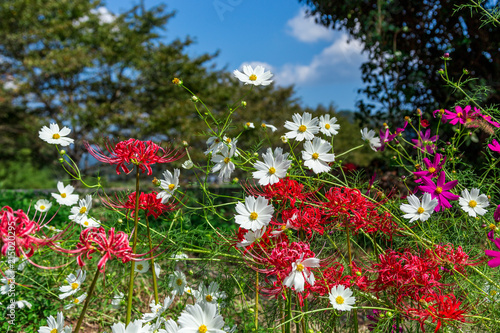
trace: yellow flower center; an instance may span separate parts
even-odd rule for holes
[[[252,212],[250,215],[250,219],[252,220],[256,220],[258,218],[258,214],[256,212]]]
[[[261,126],[262,128],[266,128],[266,124],[262,123]]]
[[[492,290],[490,293],[491,296],[493,296],[497,294],[497,291],[496,290]]]
[[[436,187],[435,191],[437,194],[441,194],[443,190],[442,187]]]
[[[249,79],[252,81],[256,81],[257,80],[257,76],[254,74],[253,74],[249,76]]]
[[[312,156],[312,158],[316,160],[317,159],[319,158],[319,154],[317,153],[313,153]]]
[[[300,263],[298,264],[297,265],[296,270],[300,272],[302,272],[304,268],[304,266]]]
[[[472,122],[472,119],[471,118],[467,118],[466,121],[466,123]]]
[[[55,328],[51,330],[50,333],[58,333],[58,332],[57,328]]]
[[[79,286],[79,284],[75,282],[76,283],[72,283],[71,286],[73,290],[77,289]]]
[[[494,224],[490,224],[489,227],[490,229],[494,231],[495,229],[496,231],[496,226]]]
[[[281,230],[286,230],[286,225],[282,225],[281,228]]]
[[[273,167],[272,167],[270,168],[269,169],[269,174],[274,174],[276,171],[277,170]]]
[[[212,302],[213,298],[210,294],[205,297],[205,298],[207,302]]]
[[[198,330],[199,332],[200,333],[206,333],[208,330],[206,325],[201,325]],[[253,74],[252,76],[254,76]]]
[[[463,115],[460,111],[458,114],[457,112],[457,116],[461,118]]]
[[[227,164],[232,160],[228,157],[226,157],[225,159],[224,157],[224,162]]]
[[[73,302],[76,304],[80,303],[79,302],[79,301],[76,297]]]
[[[86,226],[88,226],[89,225],[88,221],[85,221],[83,224]]]
[[[231,143],[232,140],[229,138],[228,137],[225,141],[228,143]]]
[[[304,125],[300,125],[299,129],[297,130],[300,132],[305,132],[307,129],[308,128]]]
[[[53,135],[53,139],[59,139],[60,138],[60,134],[56,133],[54,134]]]
[[[40,208],[40,210],[45,210],[46,207],[43,205],[41,205]]]
[[[142,270],[143,269],[143,265],[142,264],[138,264],[137,267],[138,270]]]
[[[330,129],[331,126],[328,122],[326,125],[325,123],[325,128],[328,129]]]
[[[440,113],[441,115],[445,113],[445,110],[444,109],[440,109],[439,111],[439,115]]]
[[[423,207],[420,207],[417,209],[417,213],[420,214],[424,213],[424,211],[425,211]]]
[[[250,122],[248,122],[247,121],[246,126],[250,126]]]
[[[175,188],[175,184],[171,184],[168,186],[169,190],[173,190]]]
[[[79,212],[80,214],[84,214],[87,210],[87,209],[85,206],[81,208]]]
[[[175,78],[171,81],[176,85],[178,85],[180,82],[181,81],[177,78]]]
[[[181,286],[183,284],[183,280],[179,278],[179,279],[176,280],[176,284],[179,286]]]
[[[61,193],[61,196],[62,198],[66,198],[67,194],[65,193]]]
[[[437,170],[433,167],[430,167],[428,170],[428,172],[433,173]]]
[[[476,207],[477,206],[477,202],[473,200],[470,200],[469,202],[469,206],[472,208]]]
[[[341,305],[342,304],[343,304],[345,300],[344,299],[342,296],[337,296],[336,300],[335,298],[336,303]]]
[[[10,279],[8,279],[7,282],[8,285],[12,284],[14,282]]]

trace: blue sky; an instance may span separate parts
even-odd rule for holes
[[[344,33],[316,25],[313,18],[306,18],[303,5],[296,0],[279,1],[259,0],[172,0],[168,1],[144,0],[147,8],[163,3],[167,4],[167,11],[176,11],[176,15],[169,21],[163,34],[166,43],[178,38],[182,39],[188,36],[197,41],[186,50],[192,56],[221,51],[215,62],[218,68],[225,68],[229,71],[241,68],[243,64],[262,64],[274,74],[273,80],[279,85],[286,86],[294,84],[297,95],[304,105],[314,107],[319,104],[328,105],[332,102],[339,110],[346,109],[353,110],[357,98],[362,98],[355,91],[363,86],[359,67],[366,58],[361,52],[361,45],[355,41],[347,42],[347,37]],[[114,13],[121,13],[138,3],[138,0],[108,0],[105,5]]]

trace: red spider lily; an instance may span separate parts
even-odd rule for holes
[[[314,230],[323,236],[324,230],[324,225],[327,221],[322,218],[321,212],[318,208],[304,205],[299,208],[294,208],[282,211],[282,218],[283,222],[287,223],[288,222],[291,227],[296,230],[304,230],[307,236],[307,237],[311,237]]]
[[[462,314],[467,313],[468,309],[460,309],[462,302],[456,299],[454,294],[443,295],[432,292],[424,297],[419,299],[419,306],[416,308],[409,307],[406,312],[410,317],[414,317],[420,324],[422,331],[425,333],[424,324],[427,319],[432,319],[432,323],[437,323],[435,333],[438,332],[441,327],[455,321],[466,323],[467,322]]]
[[[310,193],[303,193],[304,185],[303,185],[296,181],[288,178],[282,178],[279,182],[272,185],[267,185],[261,188],[263,189],[258,191],[255,187],[247,186],[244,187],[247,193],[254,196],[262,196],[271,201],[275,203],[279,203],[283,207],[289,202],[291,206],[294,206],[297,200],[303,201],[312,194]]]
[[[140,193],[139,200],[139,210],[145,211],[146,216],[154,215],[154,218],[158,218],[162,214],[168,211],[176,210],[178,204],[174,202],[163,204],[161,197],[159,200],[157,197],[157,193],[158,192],[154,191],[150,193]],[[127,201],[122,203],[117,198],[117,201],[103,200],[103,204],[116,209],[125,209],[130,210],[130,215],[133,219],[135,210],[136,196],[136,192],[132,192],[128,197]]]
[[[438,281],[441,279],[438,265],[434,262],[430,260],[422,258],[410,252],[410,250],[400,253],[389,249],[384,253],[379,255],[379,263],[375,262],[369,270],[370,272],[378,274],[377,279],[368,281],[371,285],[371,290],[377,293],[384,291],[396,295],[398,301],[407,296],[413,296],[423,292],[428,293],[435,287],[439,287],[444,285]]]
[[[310,290],[322,296],[329,294],[331,289],[335,286],[340,284],[349,287],[351,286],[350,279],[351,277],[348,275],[342,276],[344,272],[344,266],[338,262],[334,262],[332,265],[326,268],[320,272],[315,276],[316,280],[315,285],[310,287]]]
[[[447,267],[451,267],[461,273],[465,275],[466,274],[465,267],[468,266],[475,266],[481,264],[485,260],[469,261],[469,255],[463,251],[461,246],[459,246],[455,249],[452,244],[446,244],[445,246],[441,245],[435,245],[435,248],[432,250],[426,250],[425,255],[428,259],[434,262],[438,265]]]
[[[170,163],[184,156],[185,152],[168,149],[163,148],[151,141],[142,141],[131,138],[127,140],[119,142],[115,145],[113,141],[107,140],[105,144],[110,156],[106,156],[99,147],[93,148],[88,142],[84,142],[85,146],[90,154],[99,161],[110,164],[117,164],[116,171],[120,175],[120,168],[127,174],[132,171],[126,165],[131,163],[139,166],[143,174],[146,170],[148,175],[152,175],[152,170],[150,165],[160,163]]]

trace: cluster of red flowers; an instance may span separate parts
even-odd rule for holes
[[[158,218],[161,215],[166,212],[171,211],[177,208],[177,202],[163,203],[161,198],[157,198],[157,193],[158,192],[154,191],[150,193],[145,193],[141,192],[139,196],[139,205],[138,209],[144,211],[147,216],[154,216],[154,218]],[[116,201],[107,200],[103,200],[103,204],[116,209],[125,209],[130,211],[130,217],[133,218],[134,216],[136,200],[136,192],[132,192],[132,193],[128,195],[127,200],[123,202],[117,199]]]
[[[480,264],[485,261],[480,259],[470,261],[468,254],[463,251],[461,246],[459,246],[455,249],[452,244],[441,245],[437,244],[433,250],[428,249],[425,253],[425,257],[429,260],[433,262],[437,265],[443,266],[444,269],[448,269],[451,268],[465,275],[466,271],[465,270],[466,266],[475,266]]]

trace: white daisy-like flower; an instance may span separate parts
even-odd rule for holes
[[[246,128],[250,128],[253,129],[255,128],[254,123],[250,122],[248,122],[245,124]]]
[[[291,164],[291,162],[288,158],[289,154],[287,153],[283,154],[283,149],[278,147],[273,152],[271,148],[268,148],[266,153],[263,153],[262,155],[264,162],[258,161],[253,165],[258,171],[253,172],[253,177],[259,180],[259,185],[273,185],[286,176],[287,171]]]
[[[12,259],[12,264],[19,262],[17,269],[19,271],[23,271],[26,266],[29,262],[26,257],[22,254],[21,253],[20,257],[14,257],[11,259],[8,260],[10,265]],[[8,279],[7,273],[11,270],[6,270],[8,271],[5,271],[6,276]]]
[[[182,168],[187,169],[191,169],[194,165],[194,163],[190,160],[185,161],[182,165]]]
[[[173,321],[170,317],[165,323],[165,331],[168,333],[176,333],[179,331],[179,327],[175,321]]]
[[[282,225],[279,229],[271,231],[272,238],[273,237],[277,237],[282,233],[286,231],[288,229],[294,229],[289,221],[290,219],[285,223],[287,224]],[[296,218],[298,216],[295,214],[292,216]]]
[[[278,128],[270,124],[262,123],[261,126],[262,128],[267,129],[267,128],[271,129],[272,132],[275,132],[277,129]]]
[[[190,286],[186,285],[184,291],[186,293],[190,295],[194,294],[193,293],[193,290]]]
[[[319,117],[319,125],[320,131],[324,134],[329,137],[338,134],[338,130],[340,129],[340,125],[336,123],[338,122],[336,117],[330,118],[330,115],[326,114]]]
[[[261,85],[266,86],[273,82],[269,79],[274,75],[269,71],[266,72],[264,67],[259,65],[254,69],[249,65],[243,65],[243,73],[238,70],[233,71],[234,76],[242,82],[246,84],[251,84],[256,86]]]
[[[177,252],[179,253],[176,253],[172,255],[171,254],[171,258],[174,258],[174,261],[177,262],[180,260],[187,259],[189,258],[188,255],[182,252]]]
[[[85,215],[80,218],[75,220],[74,221],[74,222],[81,225],[86,228],[99,227],[101,226],[100,221],[87,215]]]
[[[79,305],[83,303],[83,302],[86,298],[87,297],[87,293],[83,293],[82,295],[78,297],[73,299],[71,302],[71,303],[65,305],[64,308],[66,310],[73,308],[75,305]]]
[[[416,220],[425,221],[429,219],[435,208],[439,203],[436,197],[433,200],[430,193],[424,193],[422,198],[422,202],[413,194],[407,197],[409,204],[401,204],[400,209],[406,214],[402,217],[409,219],[410,224]]]
[[[60,193],[52,193],[52,197],[56,198],[57,203],[61,205],[71,206],[75,205],[78,201],[79,197],[77,194],[72,194],[74,191],[74,187],[70,185],[64,186],[62,182],[58,182],[57,184],[57,188],[59,192]]]
[[[172,303],[175,296],[175,294],[171,297],[165,297],[163,305],[160,303],[157,304],[153,299],[149,305],[150,305],[151,313],[149,313],[143,314],[142,321],[147,322],[149,322],[155,319],[160,319],[161,316],[163,312],[165,312]]]
[[[343,311],[350,311],[355,303],[355,297],[352,296],[353,294],[349,287],[348,289],[342,285],[337,285],[330,290],[329,297],[330,301],[332,305],[336,310]]]
[[[140,261],[135,264],[135,272],[140,273],[145,273],[149,270],[150,266],[150,265],[148,261]]]
[[[320,267],[320,259],[316,258],[311,258],[303,259],[303,255],[296,262],[292,263],[292,270],[288,276],[283,280],[283,284],[290,288],[294,287],[296,292],[300,292],[304,291],[305,280],[312,286],[313,286],[315,282],[315,278],[313,273],[308,268],[315,267]]]
[[[144,325],[143,327],[143,322],[140,320],[135,320],[134,322],[130,322],[128,326],[125,326],[125,324],[121,322],[113,324],[110,328],[112,329],[112,333],[146,333],[150,332],[150,328],[151,328],[149,324]]]
[[[53,232],[60,232],[63,230],[58,229],[53,226],[49,226],[45,225],[43,226]]]
[[[369,130],[366,128],[364,128],[360,131],[361,133],[362,140],[368,142],[372,150],[377,151],[377,148],[380,148],[382,144],[379,137],[376,137],[376,134],[374,130]]]
[[[156,277],[158,278],[160,277],[161,267],[156,261],[154,264],[154,269]]]
[[[235,208],[238,214],[239,215],[235,215],[235,222],[245,229],[254,231],[258,230],[267,225],[268,225],[272,218],[274,211],[274,207],[268,203],[268,199],[261,196],[254,198],[253,196],[249,196],[245,198],[245,204],[238,202]]]
[[[330,171],[331,167],[327,163],[335,161],[335,155],[332,153],[327,153],[333,148],[327,141],[320,138],[315,137],[313,141],[306,141],[304,144],[304,151],[302,151],[302,157],[304,161],[304,165],[309,168],[315,173],[317,174]]]
[[[196,303],[208,303],[217,304],[218,299],[224,299],[227,297],[225,293],[219,290],[219,286],[217,282],[213,281],[206,287],[202,282],[199,286],[198,290],[192,290],[192,293],[196,300]]]
[[[205,150],[205,155],[212,153],[214,154],[220,151],[224,145],[223,140],[216,136],[212,136],[206,141],[208,148],[206,152]]]
[[[71,273],[66,279],[68,285],[62,286],[59,289],[62,294],[58,296],[61,300],[67,297],[75,294],[80,291],[81,286],[84,281],[85,281],[86,275],[86,271],[81,270],[77,270],[76,273],[76,277],[75,275]]]
[[[163,174],[164,179],[160,180],[160,188],[163,190],[157,194],[157,199],[161,199],[164,204],[173,194],[175,190],[179,187],[179,183],[180,169],[175,169],[173,174],[169,171],[165,171]]]
[[[477,215],[482,216],[488,212],[485,208],[489,206],[489,202],[487,197],[484,193],[480,195],[480,190],[476,188],[472,188],[470,193],[466,188],[461,193],[462,197],[459,198],[459,203],[464,211],[470,215],[468,216],[476,217]]]
[[[43,140],[51,144],[57,144],[63,146],[67,146],[73,143],[74,139],[66,137],[71,131],[68,127],[63,127],[60,131],[58,124],[50,123],[50,128],[44,125],[39,132],[39,137]]]
[[[14,309],[16,307],[20,309],[24,309],[26,307],[29,309],[31,309],[32,305],[30,302],[20,299],[22,300],[18,300],[11,304],[11,305],[13,304]],[[68,331],[63,331],[63,333],[66,332],[71,333],[71,330],[66,330]]]
[[[57,315],[57,321],[52,315],[47,318],[47,322],[48,326],[43,326],[39,328],[38,333],[69,333],[73,332],[71,326],[64,326],[64,317],[62,312],[58,312]]]
[[[311,114],[305,111],[302,116],[298,114],[294,114],[292,117],[293,121],[294,122],[286,121],[284,127],[290,131],[285,134],[288,139],[294,139],[297,141],[309,140],[313,140],[314,135],[318,133],[320,129],[318,125],[318,118],[314,117],[313,119]]]
[[[1,295],[8,294],[11,290],[12,289],[13,291],[15,280],[15,275],[14,271],[9,269],[5,271],[5,277],[0,278],[0,282],[3,284],[0,288],[0,293]]]
[[[187,283],[185,275],[181,271],[175,270],[169,277],[168,286],[174,289],[175,293],[179,295],[183,295],[185,288],[185,287]]]
[[[80,199],[78,205],[71,208],[69,219],[74,221],[82,218],[85,216],[87,216],[92,206],[92,199],[91,195],[86,195],[85,199]]]
[[[41,199],[36,202],[34,208],[39,212],[46,212],[51,208],[52,204],[48,200],[44,199]]]
[[[246,234],[245,232],[244,238],[242,241],[236,244],[239,247],[246,247],[252,244],[257,240],[261,238],[265,233],[266,231],[266,227],[264,226],[263,228],[255,231],[248,230]]]
[[[118,309],[121,305],[122,301],[124,297],[124,293],[120,292],[116,293],[118,294],[114,294],[112,301],[111,299],[111,304],[114,309]]]
[[[180,327],[179,333],[196,333],[200,332],[207,333],[205,332],[214,333],[226,333],[222,330],[224,326],[223,317],[218,313],[217,304],[203,303],[192,305],[187,305],[185,309],[181,314],[178,320]]]
[[[224,182],[229,181],[231,177],[231,173],[235,170],[235,166],[231,159],[235,156],[236,150],[236,146],[237,140],[235,140],[229,145],[224,144],[219,154],[214,154],[212,157],[212,162],[216,163],[212,169],[212,173],[213,172],[221,171],[220,172],[218,177]]]

